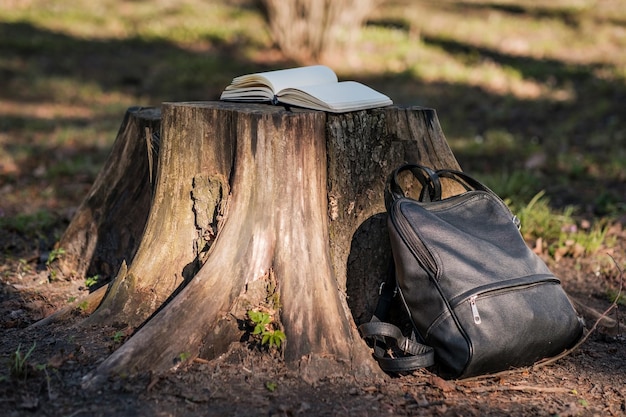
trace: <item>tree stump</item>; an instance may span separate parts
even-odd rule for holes
[[[432,109],[392,107],[339,114],[264,105],[218,102],[166,103],[162,106],[161,139],[155,187],[142,240],[128,268],[122,267],[98,309],[85,322],[89,324],[123,324],[139,330],[84,380],[87,387],[111,375],[166,371],[198,356],[211,359],[242,338],[247,310],[260,309],[269,313],[287,336],[282,348],[285,362],[299,367],[304,378],[311,380],[337,372],[370,373],[379,370],[366,344],[361,340],[355,325],[372,317],[379,282],[383,280],[391,255],[386,233],[383,195],[387,177],[394,168],[410,160],[436,168],[459,168]],[[139,180],[130,172],[126,180],[131,182]]]

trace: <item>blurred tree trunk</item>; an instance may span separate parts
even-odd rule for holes
[[[138,327],[134,335],[85,379],[87,387],[111,375],[148,371],[165,372],[195,357],[214,358],[244,336],[247,310],[267,310],[287,337],[282,349],[285,360],[298,368],[304,378],[311,381],[339,372],[369,374],[379,369],[354,325],[371,317],[379,282],[383,280],[391,254],[386,234],[383,196],[386,179],[393,168],[409,160],[435,167],[459,167],[442,134],[435,112],[430,109],[392,107],[340,114],[295,109],[290,112],[278,106],[218,102],[210,103],[168,103],[162,107],[162,131],[155,191],[140,246],[129,268],[121,268],[98,309],[87,319],[86,324]]]
[[[360,30],[367,18],[382,0],[261,0],[266,14],[273,39],[286,56],[299,62],[307,63],[319,61],[327,53],[349,48],[358,36]]]

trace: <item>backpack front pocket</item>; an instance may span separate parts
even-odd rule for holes
[[[441,315],[430,327],[425,336],[426,342],[434,347],[440,364],[453,363],[453,367],[442,365],[441,374],[452,378],[473,376],[526,365],[535,361],[558,354],[573,344],[580,336],[582,328],[570,302],[561,289],[558,279],[554,278],[535,280],[528,276],[527,282],[512,286],[501,285],[488,288],[480,288],[472,294],[464,294],[450,301],[451,311]],[[450,329],[458,329],[461,335],[450,335]],[[464,343],[450,343],[450,340],[464,340]],[[458,358],[467,358],[463,367]]]

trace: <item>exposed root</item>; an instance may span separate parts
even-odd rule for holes
[[[54,323],[65,320],[77,311],[85,315],[91,314],[100,304],[107,290],[108,286],[103,286],[97,290],[78,300],[58,310],[49,316],[42,319],[34,323],[30,327],[32,328],[45,326]]]

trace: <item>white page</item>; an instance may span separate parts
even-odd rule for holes
[[[278,96],[279,100],[289,104],[298,105],[298,99],[303,94],[298,94],[297,90],[302,91],[319,100],[320,104],[326,103],[330,109],[340,111],[347,111],[385,106],[393,104],[392,100],[385,95],[363,84],[352,81],[340,82],[342,83],[299,87],[296,89],[288,89]],[[302,106],[307,106],[303,102]]]
[[[337,76],[329,67],[321,65],[311,66],[281,70],[271,71],[260,73],[241,76],[234,79],[231,88],[241,88],[247,85],[252,85],[257,84],[257,80],[261,78],[272,88],[274,92],[278,92],[286,88],[320,84],[337,83]]]

